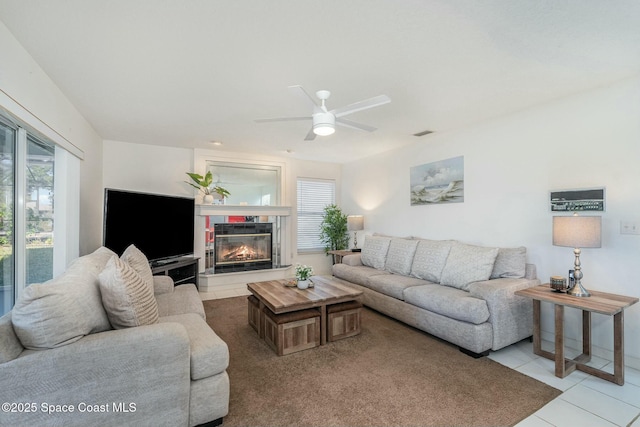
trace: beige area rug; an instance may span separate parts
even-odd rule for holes
[[[556,389],[501,365],[487,358],[474,359],[463,354],[454,346],[369,309],[362,311],[362,334],[316,348],[278,357],[247,323],[247,297],[236,297],[204,302],[209,325],[229,345],[230,357],[229,373],[231,386],[229,413],[224,420],[225,426],[511,426],[524,419],[561,393]]]

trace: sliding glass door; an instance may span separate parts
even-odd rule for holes
[[[0,315],[10,310],[14,303],[15,293],[14,285],[15,281],[13,254],[14,224],[13,220],[14,198],[14,176],[16,131],[0,121]]]
[[[31,137],[27,137],[26,187],[25,202],[26,224],[26,284],[39,283],[51,279],[53,274],[54,226],[54,170],[55,148]]]
[[[55,146],[37,138],[21,127],[0,118],[0,316],[9,311],[13,306],[22,289],[30,284],[43,282],[52,278],[53,274],[54,228],[54,188]]]

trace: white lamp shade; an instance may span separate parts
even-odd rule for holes
[[[348,231],[359,231],[364,229],[364,219],[362,215],[351,215],[347,216],[347,225]]]
[[[601,216],[553,216],[553,245],[576,248],[597,248],[601,247]]]

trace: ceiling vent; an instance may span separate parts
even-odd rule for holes
[[[419,137],[427,135],[432,133],[435,131],[426,130],[424,131],[423,131],[413,134],[413,136]]]

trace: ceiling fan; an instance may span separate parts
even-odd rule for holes
[[[289,86],[289,89],[309,100],[313,107],[311,116],[258,119],[254,122],[261,123],[267,122],[286,121],[312,120],[312,126],[304,140],[314,140],[317,135],[326,136],[334,133],[336,124],[346,127],[371,132],[377,129],[371,126],[354,122],[343,117],[353,113],[383,105],[391,102],[390,98],[385,95],[381,95],[347,105],[343,107],[330,110],[327,109],[325,102],[330,96],[330,91],[326,90],[320,90],[315,93],[320,102],[320,104],[304,90],[302,86],[299,85]]]

